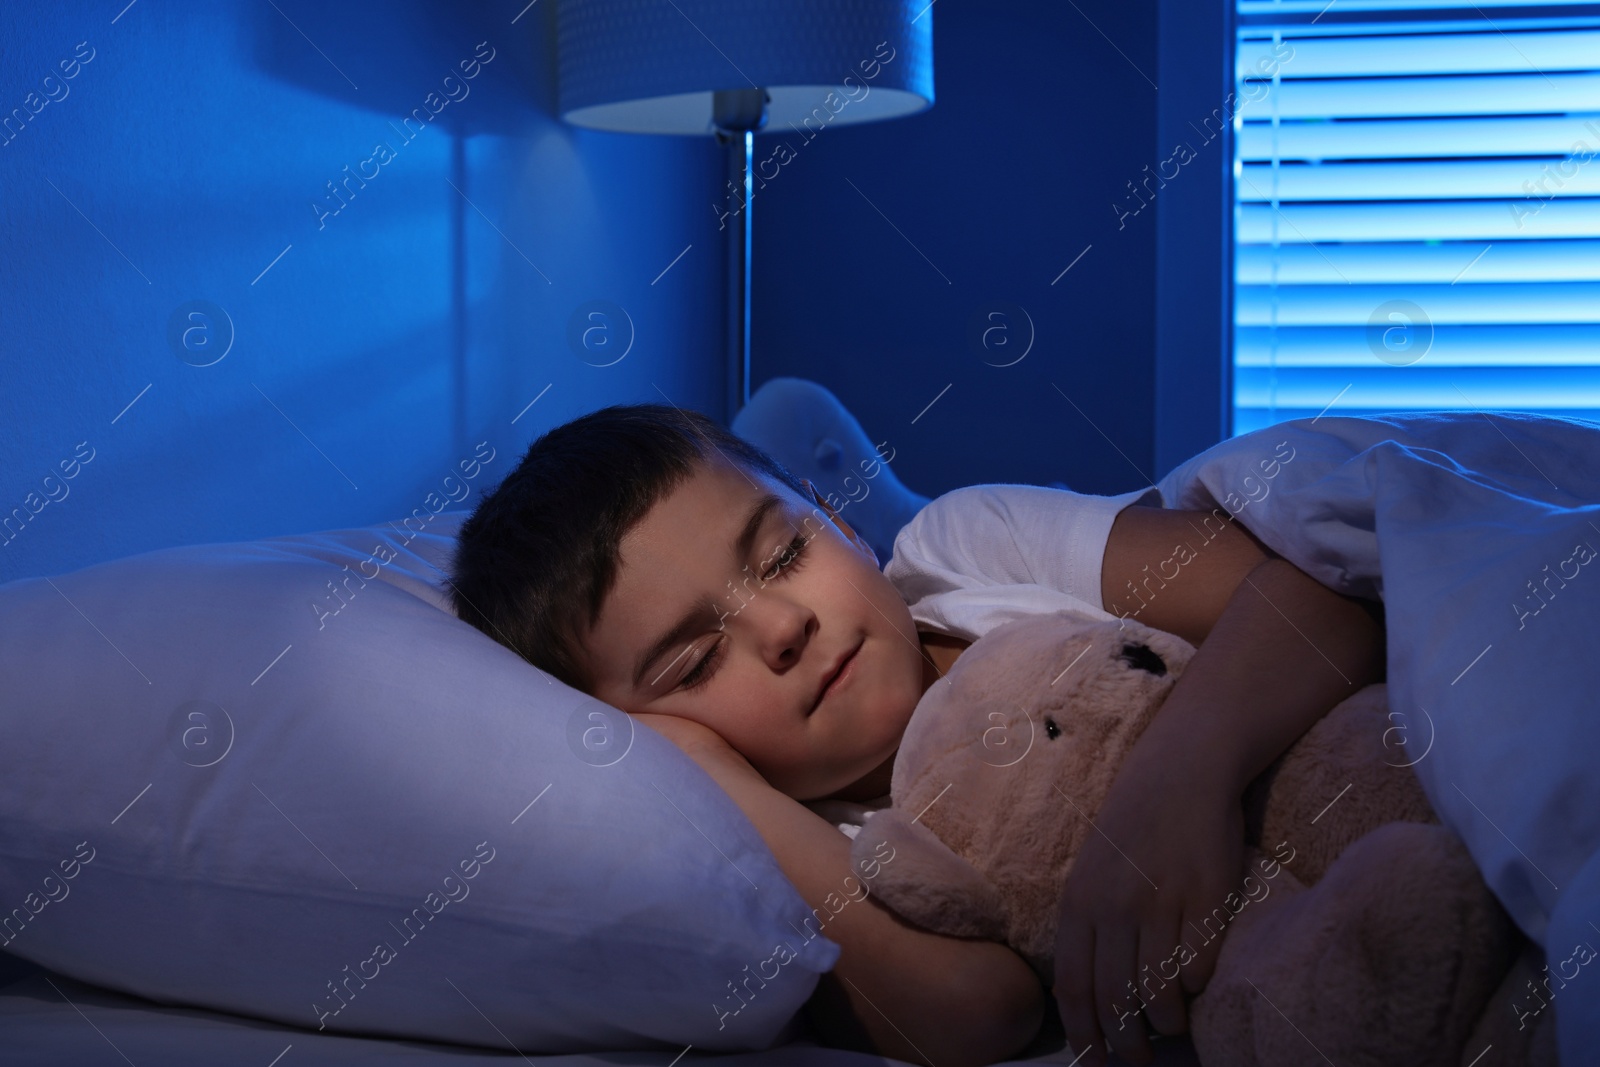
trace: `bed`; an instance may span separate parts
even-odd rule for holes
[[[260,1067],[349,1067],[368,1064],[416,1064],[420,1067],[464,1067],[497,1060],[567,1067],[713,1062],[731,1067],[865,1067],[904,1061],[820,1047],[806,1035],[763,1052],[709,1056],[691,1049],[682,1055],[640,1051],[550,1056],[444,1044],[331,1035],[216,1012],[160,1006],[46,972],[14,960],[4,960],[0,991],[0,1036],[5,1042],[3,1061],[10,1067],[92,1067],[125,1061],[138,1065],[157,1063],[173,1067],[209,1067],[216,1064],[251,1064]],[[1024,1057],[1006,1063],[1069,1063],[1058,1029],[1044,1033]],[[1157,1067],[1193,1067],[1198,1064],[1186,1039],[1157,1041]]]
[[[725,977],[804,907],[744,818],[696,765],[653,731],[641,731],[623,751],[634,773],[618,782],[613,758],[587,748],[595,702],[546,681],[516,656],[455,619],[441,580],[460,520],[460,488],[505,467],[490,446],[479,446],[436,500],[375,527],[160,550],[64,574],[0,585],[0,675],[8,686],[0,776],[8,784],[7,820],[0,820],[0,898],[19,907],[1,915],[0,1021],[5,1063],[462,1062],[495,1057],[570,1063],[663,1063],[716,1056],[737,1064],[886,1062],[817,1046],[796,1013],[817,974],[831,966],[838,946],[818,936],[786,970],[807,980],[777,984],[722,1032],[705,1010],[707,977]],[[785,378],[758,392],[735,428],[818,485],[887,558],[895,531],[928,500],[901,486],[856,422],[822,386]],[[1057,1025],[1048,1025],[1020,1062],[1052,1062],[1065,1048]],[[541,857],[581,850],[599,827],[614,846],[549,870]],[[649,892],[640,900],[638,854],[679,842],[648,865]],[[1164,1042],[1163,1063],[1191,1062],[1186,1040]],[[360,958],[374,936],[386,938],[394,959]],[[591,1049],[556,1057],[516,1049]],[[444,908],[452,883],[468,903]]]
[[[123,1056],[131,1063],[156,1062],[171,1064],[276,1063],[281,1055],[287,1063],[308,1064],[423,1063],[434,1065],[480,1063],[489,1058],[518,1058],[509,1047],[502,1057],[485,1049],[314,1033],[213,1012],[159,1006],[39,971],[15,981],[0,993],[0,1030],[7,1038],[6,1062],[20,1064],[102,1064]],[[633,1052],[606,1055],[528,1056],[532,1062],[557,1064],[660,1063],[660,1054]],[[798,1046],[786,1057],[776,1052],[719,1057],[730,1064],[824,1062],[802,1058]],[[871,1059],[812,1048],[809,1055],[827,1054],[842,1065]]]
[[[1524,932],[1540,944],[1579,937],[1600,910],[1600,786],[1587,771],[1600,749],[1593,708],[1592,634],[1600,597],[1529,596],[1554,566],[1567,585],[1580,583],[1586,562],[1567,542],[1600,542],[1600,425],[1498,413],[1300,420],[1227,441],[1175,469],[1158,484],[1167,507],[1226,508],[1281,554],[1336,589],[1385,599],[1390,625],[1390,687],[1398,706],[1427,708],[1434,733],[1416,769],[1442,819],[1465,839],[1490,884]],[[0,952],[0,1024],[6,1064],[166,1063],[345,1064],[375,1062],[468,1063],[495,1057],[564,1064],[698,1062],[710,1056],[701,1047],[548,1055],[524,1054],[497,1023],[503,1011],[454,1005],[452,1044],[318,1030],[288,1022],[306,1014],[298,1005],[245,1013],[167,1006],[200,1001],[165,990],[158,1003],[88,980],[97,943],[131,954],[123,966],[181,970],[193,960],[186,937],[226,936],[227,927],[196,911],[207,898],[168,901],[143,931],[130,928],[127,910],[110,916],[122,925],[94,927],[93,908],[126,907],[108,896],[105,903],[76,905],[78,944],[27,942],[37,964]],[[873,456],[871,443],[824,389],[802,382],[780,387],[794,392],[771,422],[753,418],[734,428],[828,492]],[[779,1013],[768,1020],[779,1041],[764,1051],[715,1053],[720,1063],[766,1065],[899,1062],[818,1047],[797,1018]],[[852,500],[850,516],[877,546],[926,500],[899,485],[890,474]],[[52,808],[98,788],[127,752],[66,782],[12,780],[15,799],[45,803],[35,822],[60,821]],[[269,940],[243,945],[226,967],[186,976],[192,991],[237,975],[290,967]],[[1569,997],[1558,1019],[1568,1063],[1597,1044],[1596,998]],[[167,848],[171,834],[159,820],[142,832],[134,824],[164,811],[159,788],[124,826],[149,849]],[[1070,1062],[1054,1018],[1018,1062]],[[336,831],[254,805],[251,833],[283,816],[308,841]],[[405,609],[425,615],[443,604],[420,573],[385,578],[434,602]],[[1196,1062],[1186,1038],[1157,1040],[1158,1063],[1173,1066]],[[1534,675],[1542,680],[1539,703],[1514,720],[1503,713]],[[15,657],[46,656],[53,644],[18,649],[31,635],[18,625],[5,636]],[[327,626],[332,611],[321,613],[317,631],[347,632],[363,625],[358,612]],[[238,768],[230,746],[211,762],[184,758],[188,768]],[[117,783],[100,801],[113,812],[133,792]],[[450,991],[436,982],[409,1010],[418,1011]],[[80,961],[73,979],[48,967],[51,958]],[[306,852],[307,870],[339,890],[335,878]],[[26,721],[12,719],[12,741],[27,750]],[[13,830],[0,831],[0,852],[19,853]],[[260,552],[282,557],[293,539],[280,539]],[[328,566],[334,540],[313,545]],[[32,695],[42,709],[55,689],[39,688]],[[1442,618],[1436,607],[1447,600],[1459,607]],[[821,953],[810,964],[823,971],[830,961]],[[435,539],[433,569],[447,538]],[[20,898],[20,881],[0,885]],[[112,823],[142,801],[141,791]],[[296,670],[291,658],[274,678]],[[1292,442],[1289,461],[1276,444]],[[26,674],[13,659],[12,680]]]

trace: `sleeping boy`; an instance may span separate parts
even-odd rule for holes
[[[654,404],[606,407],[546,432],[462,526],[452,570],[457,614],[564,683],[627,712],[672,740],[707,771],[750,818],[803,898],[815,909],[851,877],[848,838],[810,806],[825,801],[884,802],[901,735],[920,697],[981,633],[1021,613],[1067,609],[1128,616],[1191,641],[1198,653],[1121,769],[1063,891],[1055,986],[1048,991],[1007,945],[931,934],[878,906],[843,909],[828,927],[842,954],[805,1006],[810,1029],[820,1043],[946,1067],[994,1062],[1017,1054],[1038,1035],[1050,997],[1080,1064],[1104,1063],[1107,1046],[1134,1064],[1151,1061],[1150,1036],[1187,1030],[1185,999],[1203,989],[1216,963],[1213,947],[1148,998],[1143,1023],[1130,1026],[1121,1007],[1144,966],[1156,964],[1190,918],[1207,914],[1243,877],[1242,793],[1249,782],[1346,695],[1384,676],[1384,635],[1377,605],[1336,594],[1266,548],[1242,526],[1211,514],[1163,508],[1154,488],[1109,498],[1010,484],[966,487],[937,498],[900,532],[888,565],[812,488],[759,449],[697,413]],[[1151,586],[1148,567],[1174,557],[1174,544],[1191,546],[1176,577]]]

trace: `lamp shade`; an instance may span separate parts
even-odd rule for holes
[[[766,90],[768,128],[824,122],[831,125],[889,119],[919,112],[933,104],[932,5],[926,0],[561,0],[557,19],[561,117],[576,125],[620,132],[698,134],[714,133],[713,94],[719,90]]]

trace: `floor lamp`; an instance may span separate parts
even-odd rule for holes
[[[896,118],[926,109],[933,103],[932,3],[918,0],[558,0],[558,37],[560,115],[574,125],[618,132],[714,136],[728,149],[727,181],[713,205],[727,238],[726,425],[748,401],[750,389],[750,263],[753,197],[760,188],[805,155],[805,145],[827,127]],[[774,137],[773,152],[755,163],[755,132]]]

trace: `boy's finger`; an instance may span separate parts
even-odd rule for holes
[[[1098,1024],[1093,1003],[1093,977],[1094,931],[1087,923],[1068,920],[1064,917],[1056,938],[1055,981],[1051,991],[1057,1003],[1065,1037],[1082,1067],[1100,1067],[1104,1064],[1103,1037]]]
[[[1114,1051],[1120,1056],[1135,1064],[1149,1063],[1153,1055],[1141,1014],[1144,1004],[1134,980],[1139,945],[1137,929],[1120,926],[1097,927],[1094,933],[1095,958],[1094,965],[1094,1005],[1101,1026]]]
[[[1149,926],[1141,933],[1138,982],[1141,996],[1147,1001],[1146,1014],[1152,1027],[1158,1032],[1166,1035],[1183,1034],[1188,1028],[1186,1007],[1177,971],[1180,914],[1175,912]]]
[[[1184,991],[1191,996],[1197,995],[1205,989],[1214,971],[1225,927],[1219,928],[1215,912],[1206,912],[1192,918],[1186,913],[1183,930],[1195,935],[1183,941],[1195,955],[1190,961],[1182,966],[1180,972]],[[1218,909],[1226,915],[1226,908]]]

